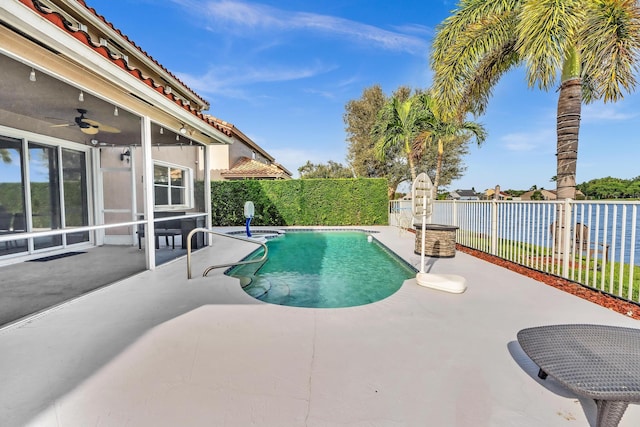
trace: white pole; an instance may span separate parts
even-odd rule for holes
[[[427,202],[426,189],[424,189],[423,192],[422,218],[422,224],[421,247],[421,266],[420,273],[424,273],[425,259],[425,252],[424,248],[425,242],[426,217]],[[426,181],[422,184],[426,186]]]

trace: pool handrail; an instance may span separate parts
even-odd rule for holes
[[[221,236],[257,244],[261,245],[264,249],[264,253],[262,257],[258,259],[249,260],[223,264],[210,266],[205,269],[202,275],[204,278],[212,270],[218,268],[249,264],[254,263],[263,262],[267,259],[268,248],[264,242],[253,239],[235,236],[229,234],[217,232],[204,228],[195,228],[190,231],[187,237],[187,273],[188,279],[192,279],[191,258],[191,238],[195,233],[200,232]]]

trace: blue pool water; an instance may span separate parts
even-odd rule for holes
[[[268,303],[300,307],[331,308],[357,306],[381,300],[395,293],[406,279],[415,277],[416,271],[395,256],[374,240],[369,242],[367,233],[354,231],[313,232],[291,231],[280,237],[268,240],[268,258],[264,264],[257,263],[239,266],[230,270],[225,274],[242,279],[240,283],[249,284],[243,288],[248,294]],[[248,258],[260,258],[263,252],[262,247]]]

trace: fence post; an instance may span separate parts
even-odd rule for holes
[[[498,209],[497,200],[493,199],[491,205],[491,247],[491,254],[496,256],[498,245],[498,224],[497,217],[498,217],[497,213]]]
[[[453,216],[452,221],[452,225],[454,226],[458,226],[457,215],[457,208],[456,201],[454,198],[453,203],[452,214]]]
[[[563,267],[561,276],[567,278],[569,277],[569,271],[571,252],[572,235],[571,216],[571,199],[565,199],[563,208],[564,208],[562,220],[562,259]]]

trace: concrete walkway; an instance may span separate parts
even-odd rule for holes
[[[440,426],[472,427],[551,426],[595,426],[595,403],[574,396],[551,379],[538,380],[536,367],[523,353],[515,338],[521,328],[552,323],[594,323],[638,327],[637,321],[460,252],[453,259],[428,259],[430,272],[457,274],[467,277],[468,289],[464,294],[449,294],[417,286],[414,279],[406,281],[397,293],[380,302],[359,307],[336,309],[307,309],[264,304],[246,295],[235,280],[217,271],[211,277],[186,280],[185,260],[178,260],[104,288],[31,319],[0,330],[0,425],[5,426],[316,426]],[[194,273],[209,264],[239,259],[254,248],[251,244],[214,239],[213,247],[194,254]],[[415,266],[420,258],[413,253],[414,235],[388,227],[375,227],[375,237]],[[631,404],[619,426],[637,426],[640,422],[640,407]]]

